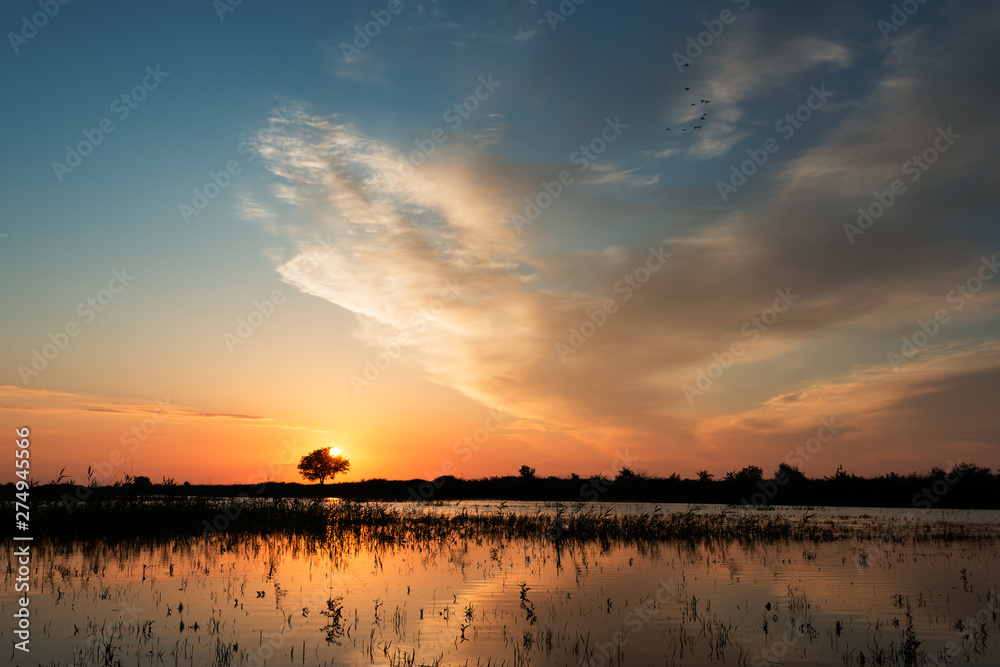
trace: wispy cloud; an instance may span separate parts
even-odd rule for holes
[[[161,414],[168,411],[172,416],[184,418],[236,420],[251,422],[272,422],[273,418],[254,415],[212,412],[174,404],[167,397],[159,402],[149,403],[102,398],[80,394],[34,390],[4,384],[0,389],[0,410],[19,412],[70,413],[86,413],[90,412],[129,415]]]
[[[618,165],[608,164],[592,163],[587,171],[581,178],[579,182],[590,185],[602,185],[617,186],[640,190],[655,186],[659,181],[659,174],[643,174],[640,167],[625,170]]]
[[[690,145],[642,146],[636,155],[616,146],[615,162],[595,162],[521,235],[510,223],[511,214],[524,212],[524,198],[559,172],[494,156],[520,128],[455,137],[415,170],[395,144],[298,103],[285,108],[286,123],[261,149],[274,177],[273,198],[293,207],[282,214],[283,231],[297,250],[275,258],[276,269],[287,283],[356,314],[358,336],[375,347],[405,336],[406,353],[432,380],[521,417],[519,437],[584,449],[639,442],[653,465],[661,447],[673,445],[678,462],[704,460],[703,452],[679,453],[684,443],[697,439],[708,452],[739,436],[778,456],[822,410],[836,407],[856,422],[843,450],[865,456],[892,427],[906,431],[904,409],[940,387],[979,387],[970,359],[994,354],[966,340],[971,328],[996,317],[998,301],[990,288],[904,373],[886,374],[882,360],[900,334],[939,308],[947,290],[979,262],[975,240],[955,234],[944,244],[934,225],[957,211],[983,211],[990,198],[980,180],[963,178],[973,169],[989,170],[997,133],[980,133],[901,206],[895,221],[854,249],[843,237],[841,226],[914,150],[919,127],[932,131],[947,120],[984,128],[994,92],[976,84],[985,73],[970,72],[967,81],[942,82],[947,58],[915,36],[884,51],[876,76],[839,103],[824,132],[804,137],[798,153],[781,153],[758,182],[765,187],[744,207],[703,206],[695,224],[680,224],[668,216],[661,226],[643,231],[623,223],[672,193],[665,173],[646,171],[679,154],[703,159],[723,155],[753,130],[746,119],[753,104],[772,95],[787,101],[789,83],[854,66],[861,48],[805,35],[777,41],[753,23],[743,33],[733,32],[698,64],[708,74],[698,88],[714,114]],[[741,326],[770,305],[776,289],[788,287],[803,295],[792,311],[751,346],[703,405],[689,407],[680,388],[733,342],[747,342]],[[610,298],[620,307],[569,359],[561,360],[555,349]],[[625,300],[621,287],[660,242],[673,257]],[[449,284],[459,285],[458,296],[432,318],[417,318]],[[577,232],[581,224],[622,232],[602,244]],[[941,100],[940,84],[954,97],[972,95],[972,101],[957,108]],[[876,429],[865,406],[879,408],[892,422]],[[923,78],[912,78],[907,54],[924,59]],[[984,426],[967,436],[984,447],[991,441]],[[959,27],[935,38],[940,45],[962,38]],[[937,200],[956,202],[951,214],[929,203]],[[908,226],[905,237],[893,233],[893,224]],[[767,445],[767,433],[781,436]]]
[[[513,40],[518,41],[528,41],[534,39],[538,34],[538,29],[533,29],[527,30],[521,27],[516,34],[512,38]]]
[[[720,39],[717,50],[708,52],[698,66],[709,72],[705,78],[690,81],[692,90],[698,93],[675,97],[663,114],[664,123],[678,127],[701,125],[695,136],[686,138],[690,143],[684,150],[686,156],[698,159],[707,159],[723,155],[751,133],[741,122],[745,117],[744,105],[786,86],[801,75],[826,67],[828,71],[846,68],[851,64],[853,56],[850,48],[827,39],[809,36],[793,37],[787,40],[775,39],[773,33],[753,11],[740,18],[750,23]],[[699,119],[704,112],[709,116],[703,121]],[[709,100],[709,104],[703,105],[701,99]],[[675,133],[671,139],[679,140]]]

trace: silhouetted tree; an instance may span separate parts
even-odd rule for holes
[[[321,448],[313,451],[303,457],[298,465],[298,469],[304,478],[310,481],[319,481],[321,485],[325,483],[327,477],[333,478],[337,474],[348,471],[350,467],[350,461],[341,455],[333,456],[328,448]]]
[[[959,462],[952,467],[951,475],[968,479],[978,479],[989,480],[992,478],[991,469],[987,467],[982,467],[974,463],[965,463]]]
[[[748,466],[737,473],[726,473],[726,479],[730,480],[734,480],[738,482],[758,482],[764,479],[764,472],[760,466]]]
[[[628,467],[623,467],[616,476],[615,481],[623,481],[634,480],[640,477]]]
[[[698,481],[703,482],[707,482],[712,480],[714,476],[706,470],[702,470],[697,473]]]
[[[735,475],[735,480],[743,482],[757,482],[763,480],[763,471],[760,467],[752,465],[748,465]]]
[[[522,465],[519,470],[520,476],[524,479],[534,479],[536,471],[534,467],[530,467],[527,465]]]
[[[136,488],[148,489],[152,487],[152,483],[149,477],[140,475],[135,477],[133,482]]]
[[[851,477],[844,469],[841,463],[833,476],[828,478],[829,479],[841,481],[847,480]],[[939,467],[937,470],[940,470],[943,474],[943,469],[942,471]]]
[[[786,479],[790,481],[797,481],[805,479],[805,476],[798,467],[782,462],[778,467],[774,474],[774,479]]]

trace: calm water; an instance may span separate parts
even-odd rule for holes
[[[367,544],[362,541],[246,538],[237,542],[217,538],[138,545],[58,548],[36,541],[33,568],[33,632],[29,660],[9,648],[14,640],[10,621],[0,624],[0,633],[15,664],[265,665],[817,665],[872,664],[880,654],[887,664],[902,664],[910,612],[910,642],[926,665],[953,663],[1000,665],[998,588],[1000,548],[994,543],[901,539],[929,522],[950,521],[980,532],[996,527],[998,512],[793,508],[774,511],[795,516],[813,514],[834,521],[893,525],[883,539],[827,543],[787,542],[751,545],[666,542],[644,547],[593,544],[558,547],[542,536],[526,541],[457,540],[446,544]],[[497,512],[496,501],[399,507],[424,512]],[[12,618],[15,565],[8,549],[2,617]],[[687,506],[629,504],[601,506],[611,512],[688,511]],[[557,512],[555,503],[508,503],[502,512]]]

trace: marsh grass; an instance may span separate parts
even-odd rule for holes
[[[806,520],[770,513],[733,509],[714,513],[653,511],[639,514],[615,514],[579,505],[571,511],[524,513],[501,510],[441,514],[419,504],[401,509],[377,502],[271,499],[158,498],[115,498],[78,503],[71,514],[60,503],[40,503],[32,510],[34,532],[42,538],[58,541],[81,541],[152,540],[211,536],[276,535],[310,537],[324,541],[402,545],[411,541],[447,543],[462,539],[541,540],[557,544],[587,543],[638,544],[682,540],[705,542],[732,541],[757,544],[779,541],[827,542],[854,538],[863,541],[884,541],[888,534],[894,542],[995,540],[995,531],[942,521],[919,522]]]
[[[997,558],[986,546],[992,527],[865,519],[816,521],[757,511],[670,512],[618,515],[584,506],[520,513],[498,506],[442,514],[429,504],[394,506],[376,503],[251,500],[233,502],[192,500],[102,502],[80,505],[68,522],[58,504],[33,514],[34,528],[64,531],[35,542],[36,581],[57,605],[68,605],[80,626],[69,664],[119,665],[200,664],[213,665],[290,664],[333,665],[351,657],[365,664],[415,666],[437,664],[518,665],[563,664],[600,666],[644,664],[699,665],[780,664],[779,652],[800,659],[841,656],[846,665],[925,665],[942,651],[930,629],[952,626],[961,648],[954,656],[995,658],[996,594],[988,590],[983,613],[956,620],[951,596],[972,597],[992,581],[967,555]],[[730,584],[765,575],[770,581],[788,568],[811,573],[821,567],[850,573],[855,580],[939,553],[925,550],[927,541],[973,540],[940,595],[918,588],[889,588],[872,578],[872,590],[893,604],[888,613],[866,613],[862,606],[845,624],[822,611],[824,602],[790,576],[784,595],[727,600],[707,578],[722,563],[735,567]],[[863,572],[842,558],[880,535],[879,548],[888,550]],[[496,596],[476,591],[460,599],[444,581],[460,584],[468,576],[499,584]],[[648,587],[667,572],[678,577],[678,594],[661,602]],[[598,572],[630,571],[635,559],[639,587],[621,587],[617,575],[597,583]],[[562,590],[540,575],[564,567],[581,579]],[[226,530],[204,539],[203,524],[228,511],[233,515]],[[441,576],[432,592],[411,593],[409,584],[425,573],[428,580]],[[415,574],[382,588],[384,577],[404,568]],[[108,515],[132,523],[108,526]],[[283,564],[309,563],[307,573]],[[647,621],[635,630],[637,609]],[[256,627],[240,630],[254,616]],[[307,598],[301,586],[316,586]],[[829,650],[817,639],[829,635]]]

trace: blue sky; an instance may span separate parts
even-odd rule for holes
[[[15,421],[42,389],[115,405],[147,405],[169,393],[194,413],[250,415],[368,450],[371,477],[387,459],[406,467],[447,458],[452,443],[500,407],[515,417],[463,473],[478,474],[530,460],[552,475],[568,472],[579,451],[601,461],[629,443],[652,473],[692,472],[718,461],[775,465],[834,409],[851,422],[836,449],[806,472],[827,473],[842,463],[863,472],[944,464],[952,454],[998,466],[1000,437],[983,405],[982,389],[997,377],[997,292],[991,280],[960,310],[946,296],[996,252],[996,4],[927,2],[891,30],[893,4],[846,2],[582,3],[534,2],[242,3],[221,14],[213,2],[65,4],[26,41],[9,36],[40,10],[38,2],[9,2],[0,13],[8,42],[0,64],[10,101],[5,105],[4,220],[0,226],[6,411]],[[36,377],[20,369],[122,266],[137,279]],[[289,299],[236,350],[228,349],[224,335],[276,288]],[[740,329],[788,287],[801,298],[751,341]],[[426,454],[410,455],[399,429],[380,423],[385,415],[447,415],[416,428]],[[645,263],[651,246],[672,254],[625,303],[613,287]],[[950,317],[919,351],[894,366],[891,355],[941,307]],[[115,126],[70,174],[52,169],[105,118]],[[869,230],[845,229],[899,178],[907,188]],[[567,356],[558,348],[610,297],[621,307]],[[234,161],[226,187],[188,222],[181,209]],[[404,351],[374,382],[363,377],[365,364],[402,337]],[[563,172],[572,178],[521,230],[517,221]],[[92,452],[105,452],[118,428],[79,423]],[[344,55],[373,12],[390,19],[363,48]],[[463,286],[439,314],[414,321],[450,280]],[[948,136],[936,160],[911,181],[906,163]],[[124,119],[118,99],[145,80],[149,89]],[[73,427],[51,432],[54,451],[68,455]],[[716,360],[734,342],[748,345],[730,366]],[[574,161],[583,146],[604,146],[594,161]],[[420,166],[407,159],[419,146],[434,146]],[[454,105],[474,105],[456,128]],[[694,384],[716,362],[720,377]],[[961,396],[961,426],[954,424],[954,396]],[[154,87],[147,68],[167,73]]]

